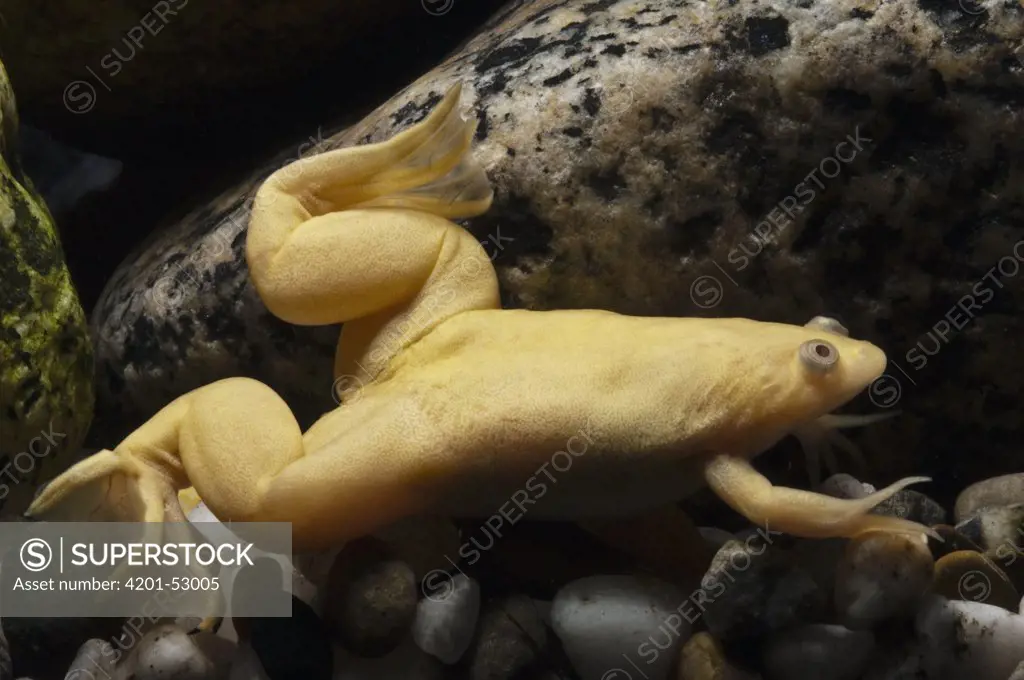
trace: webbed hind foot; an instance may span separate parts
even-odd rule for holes
[[[78,463],[50,482],[38,495],[25,513],[29,517],[46,521],[82,521],[161,522],[166,519],[169,504],[176,499],[176,492],[166,479],[138,460],[116,451],[103,450]]]

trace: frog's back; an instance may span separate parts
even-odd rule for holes
[[[722,414],[717,413],[714,368],[719,350],[700,320],[632,317],[594,310],[543,312],[502,310],[465,313],[446,322],[399,355],[384,374],[363,393],[379,404],[400,404],[402,409],[413,409],[436,433],[445,450],[436,455],[474,460],[484,456],[527,468],[541,463],[583,428],[591,428],[595,440],[588,450],[601,456],[618,456],[628,451],[632,459],[671,450],[677,457],[699,447],[724,417],[729,401],[722,400]]]

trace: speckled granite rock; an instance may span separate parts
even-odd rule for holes
[[[1016,268],[1013,247],[1024,235],[1023,65],[1014,53],[1024,37],[1024,6],[988,0],[969,13],[935,0],[776,2],[691,3],[686,0],[540,0],[512,2],[457,53],[351,128],[327,140],[325,148],[381,140],[421,119],[456,78],[465,81],[464,95],[480,119],[478,155],[497,188],[494,208],[468,225],[495,258],[506,306],[538,309],[596,307],[632,314],[741,316],[802,323],[822,312],[840,316],[853,334],[879,343],[893,358],[893,374],[872,391],[876,403],[904,408],[904,416],[867,428],[860,437],[876,480],[947,466],[950,488],[921,488],[941,501],[959,490],[957,481],[1017,470],[1021,364],[1014,344],[1024,328],[1019,309],[1024,289],[1003,282]],[[250,198],[268,167],[158,236],[120,267],[93,317],[99,334],[103,412],[132,424],[187,388],[227,375],[249,373],[279,389],[304,423],[333,404],[329,381],[337,329],[287,329],[270,318],[245,278],[242,235]],[[171,296],[163,305],[132,294],[163,285]],[[280,155],[279,164],[299,156],[298,144]],[[984,441],[985,455],[966,455]]]
[[[17,149],[18,117],[13,93],[4,68],[0,63],[0,507],[7,513],[22,511],[31,499],[35,483],[61,470],[68,462],[67,452],[77,450],[91,421],[94,400],[92,351],[85,318],[70,277],[52,217],[21,167]]]

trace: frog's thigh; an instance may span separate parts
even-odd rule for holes
[[[372,532],[403,517],[417,513],[430,506],[439,486],[444,487],[446,471],[454,465],[431,454],[436,446],[421,434],[431,430],[429,422],[417,420],[403,429],[401,412],[393,408],[374,409],[366,399],[334,413],[328,430],[306,432],[306,455],[290,463],[270,480],[264,498],[265,506],[261,516],[265,521],[287,521],[292,522],[294,549],[311,550],[330,547]]]
[[[401,483],[403,471],[416,464],[407,442],[415,441],[415,429],[424,430],[426,423],[417,421],[412,433],[394,429],[395,410],[384,409],[375,417],[375,404],[369,400],[358,401],[326,424],[318,423],[304,436],[286,403],[272,389],[261,383],[241,377],[213,383],[192,393],[186,411],[180,418],[178,452],[190,483],[220,521],[291,522],[293,548],[298,551],[331,547],[408,513],[417,497]]]
[[[289,407],[271,388],[257,381],[240,378],[219,381],[194,392],[180,426],[179,454],[188,477],[196,491],[215,515],[223,521],[255,521],[261,518],[265,491],[271,480],[289,464],[304,455],[301,430]]]
[[[866,531],[883,530],[912,534],[933,533],[930,529],[914,522],[889,516],[869,514],[871,509],[910,484],[927,480],[927,478],[905,478],[862,499],[841,499],[802,490],[773,486],[769,480],[755,470],[747,459],[726,455],[714,455],[705,462],[705,477],[710,488],[728,505],[754,523],[768,529],[811,538],[850,537]]]

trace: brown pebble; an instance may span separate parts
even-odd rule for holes
[[[466,651],[465,660],[466,676],[470,680],[512,680],[512,678],[527,677],[549,658],[551,639],[540,612],[535,603],[525,596],[515,595],[510,597],[488,602],[481,612],[477,634],[470,649]]]
[[[727,661],[719,644],[708,632],[700,632],[690,638],[681,649],[676,680],[726,680]]]
[[[983,603],[1004,608],[1017,613],[1021,597],[1005,573],[992,561],[980,553],[966,550],[952,552],[936,562],[933,583],[933,588],[936,593],[949,599]]]
[[[414,620],[419,592],[415,575],[409,566],[395,557],[385,543],[373,538],[362,538],[348,544],[337,556],[331,568],[323,601],[323,618],[334,639],[353,654],[365,657],[378,657],[394,650],[409,631]]]
[[[874,531],[861,534],[850,540],[835,572],[834,602],[841,623],[851,630],[870,630],[883,620],[912,617],[933,579],[933,558],[922,538],[902,534]]]

